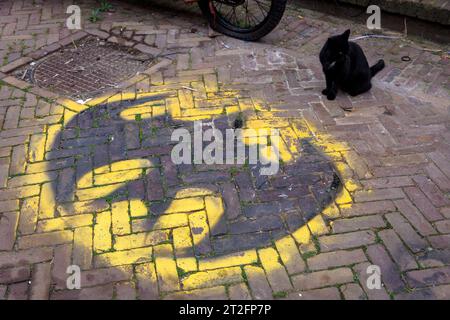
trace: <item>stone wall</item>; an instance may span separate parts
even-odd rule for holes
[[[445,25],[450,25],[450,0],[340,0],[343,2],[367,7],[372,4],[379,5],[382,10],[388,12],[401,14],[406,16],[413,17],[428,21],[435,22]]]

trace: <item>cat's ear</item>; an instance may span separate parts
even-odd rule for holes
[[[350,29],[348,29],[342,34],[342,38],[346,41],[348,41],[350,33]]]

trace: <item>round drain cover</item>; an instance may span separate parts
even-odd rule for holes
[[[31,81],[39,86],[74,99],[85,99],[93,97],[103,92],[110,90],[129,78],[148,68],[152,61],[152,57],[134,49],[109,42],[101,41],[92,36],[88,36],[77,43],[69,45],[61,50],[49,55],[35,66],[31,74]]]

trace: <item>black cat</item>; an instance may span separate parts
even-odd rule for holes
[[[320,59],[326,79],[326,89],[322,90],[322,94],[326,95],[328,100],[334,100],[336,96],[338,87],[339,88],[353,96],[363,93],[371,89],[371,78],[384,68],[385,64],[383,60],[380,60],[370,68],[363,51],[359,45],[353,42],[348,41],[351,30],[346,30],[343,34],[331,37],[327,41],[321,50],[320,55]]]

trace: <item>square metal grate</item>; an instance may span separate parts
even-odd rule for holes
[[[76,100],[85,100],[96,96],[102,93],[113,89],[126,80],[147,69],[154,59],[149,55],[132,48],[99,39],[93,36],[87,36],[79,41],[72,43],[32,64],[15,75],[38,86]]]

